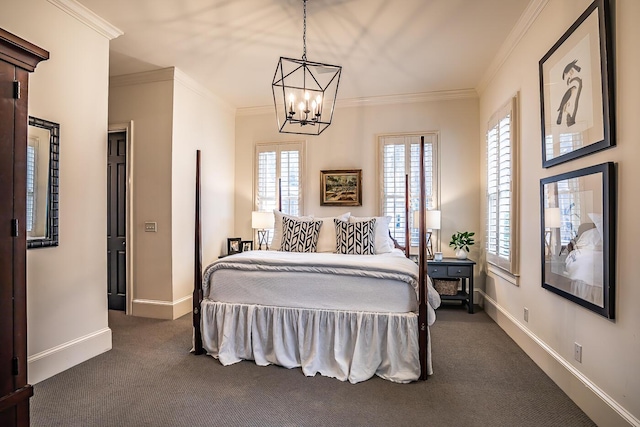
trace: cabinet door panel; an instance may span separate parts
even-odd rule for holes
[[[13,84],[15,67],[7,63],[0,61],[0,194],[2,198],[0,205],[0,344],[0,365],[4,373],[0,377],[0,396],[4,396],[14,391],[14,384],[13,377],[9,374],[13,356],[13,340],[14,320],[13,297],[14,275],[14,257],[13,238],[11,234],[11,223],[13,216],[13,194],[14,182],[13,167],[14,113]]]

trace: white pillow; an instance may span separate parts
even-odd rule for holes
[[[322,225],[320,229],[317,245],[317,252],[330,252],[335,253],[337,248],[336,233],[336,228],[334,222],[334,218],[345,222],[349,220],[350,212],[348,212],[341,215],[334,217],[313,218],[313,220],[322,221]]]
[[[603,239],[603,218],[602,214],[596,213],[588,213],[589,218],[592,220],[599,234],[601,239]]]
[[[283,218],[284,216],[295,219],[299,221],[309,221],[314,219],[310,216],[299,217],[288,215],[281,212],[274,208],[274,229],[272,241],[269,249],[277,251],[281,249],[282,238],[283,234]]]
[[[579,249],[602,250],[602,240],[596,228],[591,228],[580,235],[575,245]]]
[[[376,222],[374,227],[375,243],[375,253],[379,254],[391,252],[394,248],[392,242],[389,238],[389,224],[391,220],[391,217],[356,217],[352,216],[348,218],[350,223],[368,221],[375,218]]]

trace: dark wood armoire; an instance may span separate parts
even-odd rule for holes
[[[29,426],[29,399],[33,393],[32,387],[27,383],[27,336],[26,303],[26,163],[28,114],[28,83],[29,75],[40,61],[48,59],[48,52],[0,28],[0,426]]]

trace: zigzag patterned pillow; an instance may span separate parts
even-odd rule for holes
[[[322,221],[299,221],[285,216],[282,220],[283,222],[283,233],[282,242],[280,250],[290,252],[316,252],[319,233]]]
[[[372,255],[376,253],[374,251],[375,247],[374,230],[376,219],[374,218],[370,220],[354,223],[350,223],[334,219],[336,230],[336,234],[337,246],[336,251],[340,254],[349,254]]]

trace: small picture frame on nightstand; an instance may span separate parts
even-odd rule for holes
[[[228,238],[227,241],[227,254],[230,255],[242,252],[242,239],[240,238]]]

